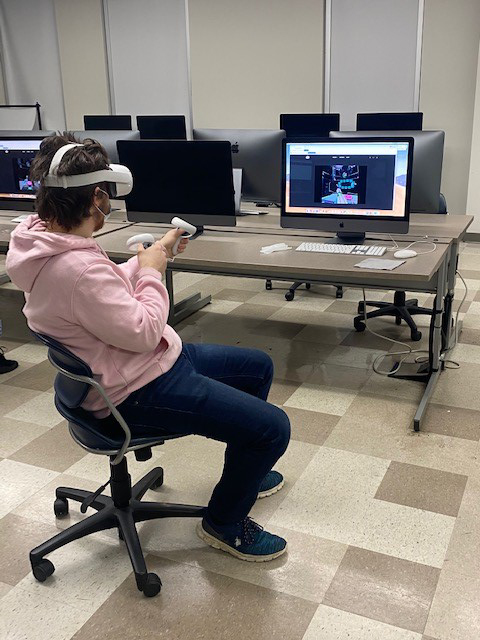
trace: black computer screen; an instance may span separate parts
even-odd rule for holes
[[[137,127],[140,133],[141,140],[152,139],[175,140],[186,140],[186,124],[184,115],[160,115],[158,116],[137,116]]]
[[[84,124],[85,130],[132,130],[131,116],[129,115],[84,115]]]
[[[311,139],[317,137],[328,137],[330,131],[338,131],[340,127],[340,114],[328,113],[320,113],[316,114],[280,114],[280,129],[285,130],[287,138],[295,138],[308,137]]]
[[[176,214],[213,215],[235,215],[233,177],[230,142],[178,141],[125,141],[119,140],[117,144],[120,162],[131,170],[133,177],[133,190],[125,199],[128,211],[135,211]]]
[[[17,139],[0,139],[0,199],[7,199],[33,201],[36,193],[39,187],[39,183],[31,181],[29,177],[30,167],[32,161],[41,143],[42,139],[31,139],[19,138]]]
[[[392,131],[399,130],[403,131],[412,130],[422,130],[423,124],[423,112],[401,112],[399,113],[361,113],[357,114],[357,131]]]

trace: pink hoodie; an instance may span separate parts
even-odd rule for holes
[[[14,230],[11,237],[6,263],[8,274],[15,285],[25,292],[26,303],[23,310],[30,328],[57,340],[90,365],[93,372],[106,391],[114,405],[118,405],[131,393],[171,369],[182,351],[181,339],[168,324],[169,298],[160,273],[151,268],[139,268],[137,256],[120,265],[114,264],[92,238],[83,238],[75,235],[48,232],[44,222],[36,215],[31,215]],[[91,390],[82,407],[94,412],[97,417],[105,417],[110,413],[97,391]]]

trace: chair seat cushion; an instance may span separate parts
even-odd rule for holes
[[[112,415],[102,419],[95,418],[93,414],[81,408],[71,409],[62,403],[58,396],[55,396],[55,405],[60,414],[69,422],[69,426],[73,436],[78,442],[87,448],[105,452],[120,449],[125,439],[125,433]],[[160,430],[153,434],[151,429],[143,431],[137,427],[132,435],[129,448],[145,446],[146,447],[160,444],[165,440],[180,437],[182,435],[162,434]]]

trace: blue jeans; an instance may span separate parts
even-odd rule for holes
[[[209,502],[207,515],[213,524],[233,524],[245,518],[255,502],[261,481],[287,449],[290,436],[290,424],[287,415],[280,409],[266,401],[273,377],[273,363],[268,355],[258,350],[216,345],[186,344],[179,358],[171,370],[133,393],[117,407],[134,434],[136,425],[151,428],[153,434],[196,434],[227,443],[223,473]]]

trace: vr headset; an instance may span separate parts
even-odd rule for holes
[[[44,185],[48,187],[64,188],[65,189],[75,187],[86,186],[104,182],[108,182],[109,194],[111,198],[122,198],[130,193],[133,187],[133,178],[131,172],[126,166],[118,164],[109,164],[108,168],[83,174],[63,176],[57,176],[58,167],[63,157],[71,148],[85,145],[74,143],[64,145],[53,156],[48,173],[44,179]]]

